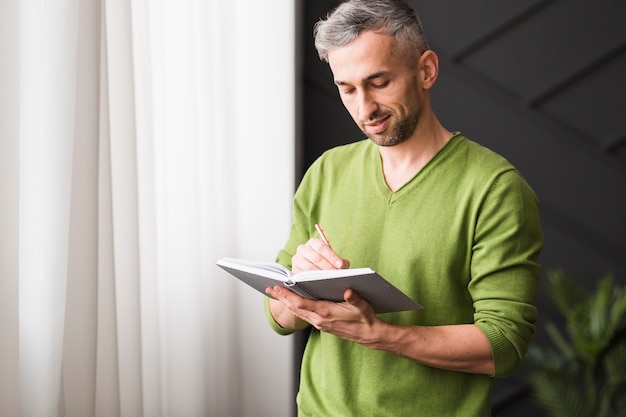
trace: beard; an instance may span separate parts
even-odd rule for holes
[[[366,131],[363,123],[360,124],[361,129],[369,139],[379,146],[386,146],[384,147],[394,146],[402,143],[409,139],[414,132],[418,124],[423,106],[421,104],[419,85],[417,78],[414,76],[411,81],[411,85],[409,90],[406,95],[407,99],[404,104],[403,108],[409,111],[403,114],[401,114],[389,133],[382,132],[374,134]],[[394,116],[394,112],[390,110],[380,112],[379,110],[370,116],[370,120],[375,119],[381,119],[388,116]]]
[[[413,133],[419,121],[419,112],[415,112],[397,121],[392,128],[391,132],[387,133],[373,134],[362,128],[363,133],[378,146],[383,146],[388,147],[397,145],[406,141]]]

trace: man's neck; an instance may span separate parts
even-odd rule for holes
[[[452,136],[452,133],[448,131],[436,121],[430,129],[417,129],[413,136],[404,142],[394,146],[386,147],[380,146],[379,150],[382,160],[384,177],[388,187],[391,191],[395,191],[401,187],[418,173],[436,154],[440,150],[445,146]]]

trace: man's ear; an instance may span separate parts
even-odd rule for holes
[[[435,82],[437,78],[438,74],[438,57],[433,50],[426,50],[421,56],[418,63],[420,70],[420,75],[422,83],[422,87],[427,90],[431,89]]]

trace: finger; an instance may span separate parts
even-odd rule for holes
[[[340,255],[333,250],[332,247],[327,244],[320,239],[311,238],[308,243],[315,249],[315,251],[325,258],[328,263],[332,265],[333,268],[338,269],[347,269],[351,266],[349,260],[341,258]]]
[[[343,266],[343,261],[329,246],[325,244],[319,239],[311,238],[306,244],[300,245],[297,249],[296,253],[292,259],[292,268],[294,272],[298,272],[308,270],[316,270],[337,269]]]
[[[352,289],[348,289],[344,291],[344,296],[343,294],[344,299],[348,304],[352,305],[356,305],[362,300],[360,296],[354,291]]]
[[[314,307],[314,300],[307,299],[288,289],[281,286],[275,286],[266,288],[266,293],[271,296],[280,301],[284,304],[291,309],[304,310],[311,311]]]
[[[321,239],[311,238],[306,244],[315,250],[314,251],[321,255],[328,264],[332,266],[332,268],[341,269],[344,265],[344,260],[327,244]]]
[[[272,287],[266,287],[265,293],[280,301],[289,301],[288,299],[289,295],[294,295],[292,296],[300,297],[299,295],[288,289],[277,285]]]
[[[344,300],[349,304],[355,307],[362,312],[366,312],[367,310],[372,308],[368,301],[361,297],[358,293],[351,289],[347,289],[344,293]]]
[[[297,317],[311,324],[315,324],[320,322],[319,316],[315,311],[320,308],[320,303],[325,303],[322,301],[318,301],[312,300],[302,297],[295,293],[285,288],[278,286],[266,288],[266,293],[280,302],[293,314]]]
[[[307,249],[303,251],[303,255],[307,256],[307,260],[320,269],[335,269],[338,267],[335,263],[337,259],[340,259],[336,253],[327,245],[322,240],[315,238],[311,238],[304,247]]]

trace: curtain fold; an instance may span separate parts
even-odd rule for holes
[[[140,291],[138,208],[137,158],[133,55],[131,3],[123,0],[104,0],[102,34],[105,39],[104,59],[100,66],[106,90],[108,117],[99,122],[107,124],[111,186],[111,213],[115,302],[118,375],[120,410],[121,416],[143,415],[142,386]]]
[[[77,3],[67,2],[56,5],[35,1],[23,1],[20,16],[20,98],[19,167],[19,240],[18,244],[19,274],[19,340],[20,392],[28,391],[40,401],[21,401],[22,412],[26,415],[41,416],[55,415],[49,405],[58,402],[60,396],[64,322],[69,249],[69,227],[71,199],[72,158],[76,101],[76,65],[68,66],[68,62],[77,63]]]
[[[269,416],[290,414],[290,340],[276,337],[263,322],[262,298],[223,274],[213,263],[223,255],[271,259],[287,234],[293,181],[293,4],[275,0],[262,6],[243,1],[63,0],[54,3],[24,0],[0,3],[0,369],[0,416],[100,416],[104,417],[213,416]],[[258,52],[268,45],[267,53],[278,65],[264,69],[253,68],[267,58]],[[266,127],[258,116],[272,111],[276,123]],[[267,350],[280,360],[267,362]]]
[[[82,411],[93,407],[95,396],[95,383],[97,330],[97,316],[98,204],[98,157],[99,61],[99,39],[98,34],[100,11],[98,5],[74,3],[76,20],[76,37],[68,45],[76,44],[74,107],[72,143],[70,207],[69,213],[67,278],[65,296],[62,368],[62,392],[61,403],[66,405],[66,415],[78,415]],[[44,136],[44,140],[55,141]]]
[[[0,415],[14,416],[19,414],[19,385],[20,381],[19,372],[19,281],[19,253],[18,249],[19,235],[19,132],[20,48],[21,44],[19,33],[20,7],[15,2],[3,1],[0,5],[0,187],[0,329],[1,333],[0,344]]]

